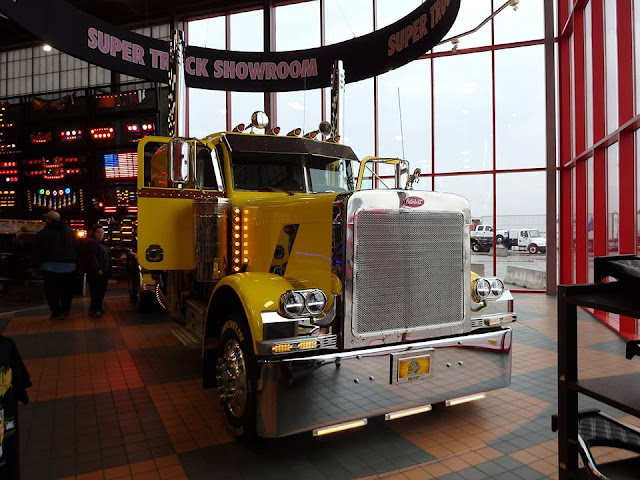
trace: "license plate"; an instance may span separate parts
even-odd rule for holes
[[[431,355],[420,355],[422,356],[407,357],[399,359],[397,369],[397,382],[411,382],[428,376],[430,373]]]

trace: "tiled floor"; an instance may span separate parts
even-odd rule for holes
[[[105,315],[98,320],[86,316],[87,299],[74,299],[73,314],[65,321],[50,321],[45,308],[15,311],[17,307],[0,304],[0,318],[0,332],[15,339],[35,385],[28,391],[32,402],[20,409],[23,478],[140,479],[204,478],[227,479],[349,479],[366,477],[392,479],[533,479],[557,477],[556,436],[550,429],[550,417],[557,409],[556,368],[556,300],[542,295],[516,295],[516,307],[520,320],[514,327],[513,382],[511,388],[490,392],[484,401],[447,408],[437,406],[430,413],[391,422],[374,419],[366,428],[326,438],[313,438],[308,434],[246,446],[235,442],[225,427],[215,390],[201,389],[199,348],[184,346],[172,332],[178,326],[163,312],[144,315],[136,313],[120,290],[111,291]],[[640,361],[623,359],[624,342],[586,313],[579,313],[580,374],[584,377],[640,371]],[[602,458],[618,458],[619,452],[601,450]],[[580,407],[592,406],[596,403],[584,399]],[[621,413],[602,407],[611,414],[621,418]]]

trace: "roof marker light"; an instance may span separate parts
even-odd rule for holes
[[[311,139],[315,139],[320,131],[316,130],[315,131],[307,132],[309,133],[305,134],[303,138]]]
[[[242,123],[240,123],[231,131],[235,133],[240,133],[244,131],[245,129],[245,125]]]
[[[277,136],[280,132],[281,128],[278,126],[275,127],[267,131],[266,134],[267,135]]]
[[[302,134],[302,129],[300,128],[296,128],[288,133],[287,136],[291,137],[296,136],[294,137],[300,136],[301,132]]]

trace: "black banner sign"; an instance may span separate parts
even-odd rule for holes
[[[267,53],[229,51],[187,46],[185,60],[187,86],[205,89],[240,91],[287,91],[311,89],[330,86],[332,66],[335,60],[343,60],[347,84],[372,77],[407,64],[435,46],[451,28],[459,10],[461,0],[428,0],[411,13],[400,20],[378,31],[333,45],[305,50]],[[144,36],[113,26],[74,7],[63,0],[0,0],[0,10],[8,17],[43,41],[72,56],[105,68],[147,80],[168,83],[169,55],[169,43]]]

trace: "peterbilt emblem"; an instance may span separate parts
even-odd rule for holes
[[[425,204],[424,203],[424,199],[415,196],[411,196],[406,198],[402,201],[403,206],[412,207],[420,207]]]

